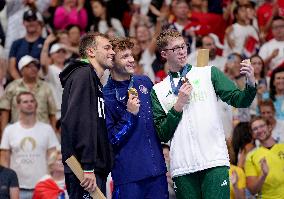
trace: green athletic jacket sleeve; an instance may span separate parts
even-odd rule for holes
[[[211,80],[215,91],[217,95],[223,101],[237,108],[244,108],[250,106],[256,94],[256,86],[246,85],[246,87],[243,91],[238,88],[233,81],[229,79],[226,75],[217,68],[213,66],[211,70]],[[166,114],[160,103],[153,88],[151,94],[153,110],[153,114],[156,130],[161,141],[164,142],[168,142],[172,138],[175,131],[178,125],[178,124],[182,117],[182,113],[177,112],[173,108]]]
[[[213,84],[215,92],[220,98],[221,100],[234,107],[239,108],[244,108],[249,107],[253,100],[254,100],[256,93],[256,85],[250,85],[246,84],[246,88],[244,90],[240,90],[233,81],[232,81],[222,72],[217,68],[213,66],[211,69],[211,80]]]
[[[182,112],[178,112],[173,108],[172,107],[166,115],[166,113],[162,107],[160,103],[154,90],[153,88],[151,92],[151,97],[153,109],[153,114],[156,130],[161,141],[166,143],[167,142],[171,139],[177,127],[182,116]]]

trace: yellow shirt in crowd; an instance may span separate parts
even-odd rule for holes
[[[245,189],[246,185],[246,177],[244,171],[239,167],[231,164],[230,167],[229,174],[230,178],[232,176],[232,172],[235,171],[236,171],[236,172],[238,176],[237,188],[240,189]],[[230,199],[235,199],[234,194],[235,194],[234,191],[232,183],[230,181]]]
[[[245,172],[246,176],[260,176],[262,172],[261,169],[260,160],[265,157],[269,168],[269,172],[267,176],[263,185],[260,193],[258,193],[259,197],[257,198],[268,199],[284,199],[284,144],[275,144],[270,150],[262,146],[250,152],[247,157],[245,164]]]

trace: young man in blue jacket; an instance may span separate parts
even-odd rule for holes
[[[154,126],[153,116],[151,106],[151,101],[150,92],[153,85],[150,79],[146,76],[139,76],[133,75],[134,71],[134,59],[131,51],[133,44],[128,38],[120,38],[112,41],[113,48],[116,54],[114,60],[114,66],[111,70],[111,76],[107,84],[103,90],[106,112],[106,120],[109,140],[113,146],[115,157],[114,166],[112,170],[112,175],[114,182],[114,187],[113,198],[132,199],[142,199],[146,198],[161,199],[168,198],[165,161],[163,157],[161,145],[156,133]]]

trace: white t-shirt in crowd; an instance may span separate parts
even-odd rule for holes
[[[133,4],[139,5],[140,7],[140,14],[145,15],[147,15],[149,10],[149,5],[150,7],[151,0],[133,0]]]
[[[147,76],[151,79],[152,82],[155,82],[155,76],[152,66],[152,64],[156,58],[156,56],[154,53],[152,56],[150,52],[147,48],[142,54],[139,63],[143,68],[144,73],[143,74]]]
[[[57,109],[56,117],[58,120],[61,116],[61,107],[62,99],[63,89],[60,82],[59,75],[62,70],[61,68],[53,64],[49,66],[47,75],[46,75],[45,79],[50,85],[52,90],[53,96],[54,97]]]
[[[232,31],[229,35],[230,38],[234,40],[234,44],[235,44],[234,48],[230,48],[226,39],[225,38],[224,45],[223,56],[226,57],[232,53],[238,53],[242,55],[244,52],[244,45],[246,40],[248,36],[252,36],[256,39],[258,40],[258,34],[253,26],[249,25],[241,25],[237,23],[236,23],[232,25],[233,30]]]
[[[125,32],[123,27],[121,23],[118,19],[114,18],[111,18],[111,23],[112,27],[115,31],[118,37],[119,36],[123,37],[125,36]],[[100,20],[98,26],[98,28],[99,32],[105,34],[109,29],[109,28],[106,21],[104,20]]]
[[[262,57],[263,60],[267,59],[272,53],[275,49],[279,49],[279,51],[278,55],[274,58],[273,58],[269,64],[269,68],[272,70],[278,66],[282,63],[284,62],[284,41],[278,41],[275,39],[271,39],[271,40],[263,44],[258,53],[260,57]]]
[[[20,188],[33,189],[40,178],[47,174],[47,150],[60,145],[56,137],[55,133],[50,125],[40,122],[36,122],[33,128],[23,128],[19,122],[13,124],[6,127],[4,131],[0,147],[0,149],[9,150],[11,151],[10,168],[14,170],[18,176],[19,184]]]

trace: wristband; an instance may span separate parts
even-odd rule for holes
[[[82,172],[87,173],[94,173],[94,169],[92,170],[85,170]]]

